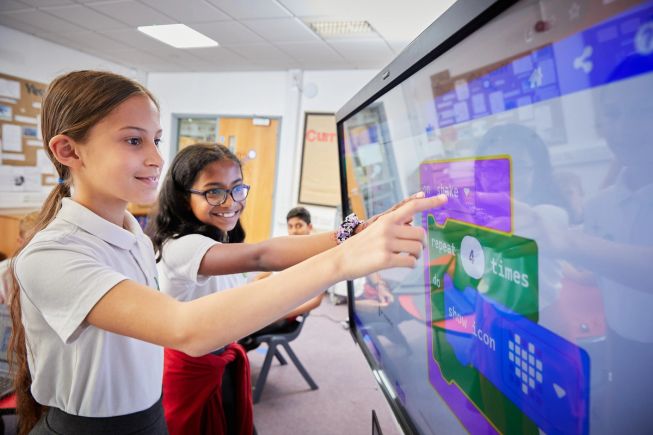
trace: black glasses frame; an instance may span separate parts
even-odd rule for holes
[[[203,191],[188,189],[190,193],[204,196],[207,203],[213,206],[218,206],[224,204],[230,194],[234,202],[240,202],[244,201],[247,197],[249,193],[251,186],[244,184],[239,184],[229,189],[215,188],[210,189]],[[216,194],[218,192],[222,192],[223,198],[220,202],[216,203],[209,200],[208,195],[210,193]],[[244,199],[239,200],[236,199],[233,194],[234,190],[239,189],[244,187],[246,192]]]

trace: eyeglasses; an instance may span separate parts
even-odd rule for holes
[[[190,189],[189,192],[194,194],[203,195],[208,203],[213,206],[218,206],[223,204],[227,200],[227,196],[230,195],[235,202],[239,202],[244,201],[247,197],[250,189],[249,185],[242,184],[234,186],[230,189],[225,189],[217,188],[201,191]]]

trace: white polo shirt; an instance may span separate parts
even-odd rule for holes
[[[111,333],[88,324],[85,319],[91,309],[115,285],[127,279],[156,288],[156,268],[152,245],[133,216],[126,212],[124,228],[117,226],[70,199],[65,198],[56,217],[47,228],[39,232],[19,255],[15,267],[21,290],[22,320],[26,333],[29,366],[32,378],[32,393],[37,402],[76,415],[92,417],[104,417],[122,415],[147,409],[160,398],[162,389],[163,351],[161,347],[135,339]]]
[[[220,243],[210,238],[199,234],[191,234],[175,239],[170,239],[162,247],[162,258],[158,265],[161,291],[181,301],[187,301],[228,289],[244,285],[247,281],[245,275],[240,273],[228,275],[206,276],[199,275],[199,266],[206,252],[213,246]]]

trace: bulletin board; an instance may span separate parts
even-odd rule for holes
[[[43,186],[56,184],[55,170],[44,149],[40,128],[40,117],[41,101],[46,89],[47,85],[42,83],[28,80],[0,73],[0,191],[22,192],[41,191]]]
[[[303,146],[300,178],[299,203],[334,207],[340,205],[341,200],[340,193],[338,156],[338,145],[336,131],[335,115],[326,113],[305,113]]]

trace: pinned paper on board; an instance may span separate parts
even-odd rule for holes
[[[20,84],[18,81],[14,80],[0,78],[0,96],[4,97],[8,97],[16,100],[20,100]]]
[[[11,106],[0,104],[0,120],[6,120],[11,121],[12,119],[13,111]]]
[[[23,135],[26,137],[32,137],[36,138],[38,134],[37,132],[37,128],[33,127],[23,127]],[[38,144],[35,146],[40,146],[40,141],[33,141],[31,142],[35,142]]]
[[[48,189],[43,189],[57,183],[54,167],[45,154],[38,156],[39,151],[43,154],[43,142],[40,130],[41,119],[40,114],[41,102],[47,88],[46,84],[0,73],[0,190],[9,196],[2,196],[2,207],[19,207],[29,204],[36,204],[46,197]]]
[[[38,124],[38,121],[36,117],[32,117],[21,115],[15,115],[14,120],[17,122],[25,123],[30,124]]]
[[[41,183],[40,174],[36,168],[16,167],[14,166],[0,165],[0,191],[9,192],[18,192],[39,191]]]
[[[2,124],[2,151],[15,152],[22,152],[22,130],[20,126],[13,124]]]

